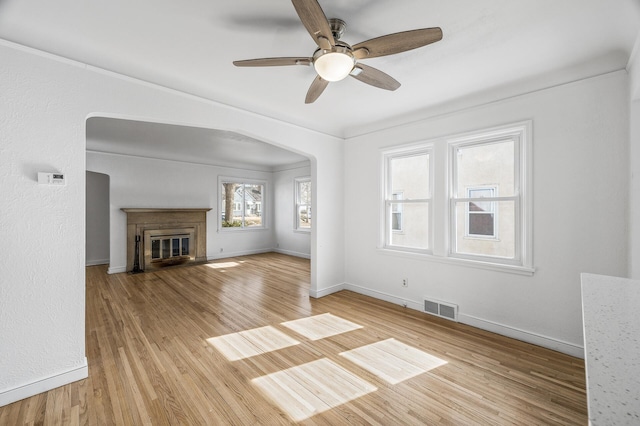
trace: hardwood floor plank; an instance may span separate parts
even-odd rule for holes
[[[142,274],[106,274],[105,266],[87,267],[86,337],[89,378],[0,408],[0,424],[159,425],[243,425],[247,424],[288,425],[296,422],[272,400],[285,391],[299,402],[300,425],[368,424],[485,425],[583,425],[587,423],[584,365],[583,360],[343,290],[320,299],[308,298],[310,261],[274,253],[267,253]],[[244,333],[244,339],[260,349],[232,362],[206,340],[256,329],[258,334]],[[384,341],[389,341],[363,353],[365,361],[385,369],[404,368],[414,372],[392,384],[339,354]],[[282,324],[319,315],[320,322],[312,322],[311,339]],[[259,378],[318,361],[333,367],[302,371],[291,376],[275,375],[275,381]],[[365,382],[376,389],[341,404]],[[256,380],[273,390],[275,397],[263,392]],[[342,330],[342,324],[355,323],[362,328]],[[440,366],[422,353],[447,362]],[[288,338],[299,343],[288,347]]]

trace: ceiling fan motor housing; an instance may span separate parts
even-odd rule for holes
[[[336,18],[332,18],[328,20],[331,30],[333,36],[336,41],[340,39],[344,33],[344,32],[346,28],[346,24],[343,20]]]

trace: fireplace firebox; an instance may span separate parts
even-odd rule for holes
[[[185,209],[127,208],[122,209],[127,215],[127,271],[131,271],[134,267],[136,253],[135,248],[135,241],[138,236],[141,244],[138,261],[141,269],[147,271],[157,270],[169,266],[206,261],[206,213],[211,208]]]

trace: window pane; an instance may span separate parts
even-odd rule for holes
[[[457,197],[480,197],[493,195],[483,195],[484,189],[475,189],[473,193],[467,193],[467,189],[472,187],[490,186],[496,188],[498,196],[515,196],[515,189],[514,140],[507,140],[499,142],[459,147],[456,153],[456,169]]]
[[[394,214],[391,215],[392,221],[391,225],[393,230],[395,226],[401,225],[401,232],[390,232],[390,245],[418,249],[429,249],[429,203],[418,203],[404,204],[401,206],[402,215],[399,223],[394,224],[393,221]]]
[[[515,259],[515,202],[511,201],[491,202],[494,206],[495,213],[475,213],[468,211],[470,202],[457,202],[455,206],[455,252],[462,254],[466,254]]]
[[[311,230],[311,190],[312,192],[311,182],[307,177],[302,179],[295,179],[295,206],[296,220],[295,229]]]
[[[244,215],[244,226],[249,227],[262,226],[261,208],[262,198],[262,185],[250,184],[245,184],[244,187],[245,208]]]
[[[298,204],[311,204],[311,181],[299,181],[298,184]]]
[[[225,227],[241,226],[242,222],[242,218],[241,203],[243,188],[241,184],[233,182],[223,182],[221,190],[221,202],[222,206],[221,215],[222,226]]]
[[[423,153],[421,154],[391,158],[389,166],[390,167],[391,189],[391,194],[402,193],[403,199],[408,200],[425,199],[430,198],[429,165],[429,154]]]
[[[311,228],[311,210],[310,206],[298,206],[298,228],[305,229]]]

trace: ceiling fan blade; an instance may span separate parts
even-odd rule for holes
[[[305,99],[305,103],[308,104],[313,103],[323,92],[327,86],[328,86],[329,82],[323,79],[318,75],[314,80],[311,85],[308,91]]]
[[[362,59],[382,56],[399,53],[424,46],[441,40],[443,35],[440,27],[430,28],[406,31],[387,35],[365,41],[352,46],[354,55],[358,59]]]
[[[358,80],[370,85],[383,89],[393,91],[399,88],[401,84],[396,80],[387,74],[375,68],[359,63],[354,67],[361,70],[361,72],[352,72],[351,76]]]
[[[336,44],[333,36],[330,25],[322,9],[317,0],[292,0],[293,5],[301,21],[319,47],[323,49],[330,49]]]
[[[253,67],[276,66],[301,65],[311,65],[313,60],[312,58],[304,57],[279,57],[277,58],[264,58],[245,60],[234,61],[233,64],[239,67]]]

